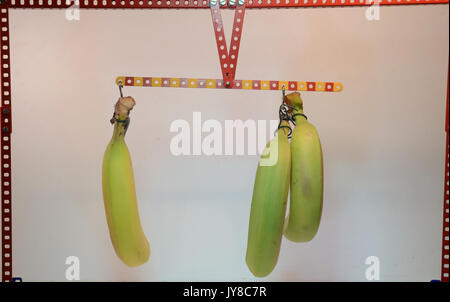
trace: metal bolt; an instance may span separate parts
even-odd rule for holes
[[[3,116],[4,115],[8,115],[9,114],[9,110],[6,108],[5,107],[2,111]]]
[[[3,133],[8,133],[9,132],[9,128],[7,127],[3,127],[2,130]]]
[[[215,6],[217,4],[217,0],[210,0],[210,6]]]

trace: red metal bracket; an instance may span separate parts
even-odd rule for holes
[[[224,85],[227,88],[232,88],[234,80],[239,50],[240,42],[244,19],[245,11],[245,2],[242,6],[236,5],[235,8],[235,14],[233,27],[231,37],[230,49],[228,52],[223,23],[220,11],[220,7],[218,0],[214,0],[215,4],[211,6],[211,13],[212,19],[216,40],[222,74]]]
[[[12,281],[12,215],[11,198],[12,193],[11,186],[11,124],[11,92],[10,69],[9,29],[8,7],[0,7],[0,14],[1,64],[1,119],[1,152],[1,202],[2,236],[2,281]]]

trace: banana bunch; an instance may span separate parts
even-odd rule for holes
[[[303,104],[299,93],[292,93],[285,96],[283,101],[290,109],[289,116],[282,119],[280,106],[280,125],[276,135],[265,148],[258,165],[253,192],[250,216],[246,257],[246,263],[252,273],[257,277],[264,277],[271,273],[277,263],[281,245],[282,235],[291,241],[300,242],[310,241],[317,232],[321,218],[323,194],[323,175],[322,152],[319,137],[314,126],[307,121],[303,111]],[[291,143],[289,143],[289,120],[293,121],[296,126],[292,132]],[[289,188],[290,186],[290,207],[288,216],[285,220]]]
[[[150,247],[142,228],[139,215],[135,189],[133,170],[132,163],[129,151],[124,139],[129,123],[129,113],[135,104],[134,98],[128,97],[121,97],[116,104],[114,115],[110,122],[114,124],[114,130],[112,138],[109,143],[104,154],[102,170],[102,185],[105,210],[110,236],[114,249],[119,258],[128,266],[133,267],[138,266],[144,263],[149,259],[150,253]]]

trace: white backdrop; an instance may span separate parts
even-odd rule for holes
[[[195,156],[175,157],[169,152],[171,122],[176,119],[192,120],[192,111],[201,111],[204,120],[276,119],[280,96],[279,92],[124,87],[124,94],[133,96],[137,103],[126,139],[133,159],[141,219],[152,250],[149,262],[138,268],[127,268],[115,255],[108,235],[101,190],[101,165],[103,153],[112,133],[109,121],[119,92],[113,80],[120,75],[217,78],[221,76],[209,10],[97,10],[81,11],[80,21],[66,21],[64,10],[11,10],[10,15],[13,117],[12,152],[13,182],[13,255],[14,275],[29,281],[65,281],[66,256],[80,257],[81,281],[256,281],[245,265],[245,254],[251,197],[258,156]],[[381,20],[369,22],[365,18],[365,8],[247,10],[237,71],[239,79],[339,81],[345,85],[342,93],[302,93],[306,112],[320,133],[324,153],[325,175],[324,207],[321,226],[315,240],[306,244],[292,243],[283,239],[280,257],[275,269],[264,281],[364,281],[367,256],[379,256],[381,281],[427,281],[440,278],[441,236],[445,148],[444,123],[448,52],[449,6],[381,7]],[[232,11],[224,11],[225,33],[229,35],[233,17]]]

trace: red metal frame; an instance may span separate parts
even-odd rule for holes
[[[11,83],[9,37],[9,29],[8,8],[67,8],[77,3],[81,9],[162,9],[173,8],[178,9],[182,8],[187,9],[210,9],[209,0],[82,0],[78,1],[54,0],[0,0],[1,73],[0,77],[1,81],[1,142],[1,199],[2,211],[0,215],[2,222],[2,281],[12,281],[12,201],[11,178],[11,133],[12,129],[11,112]],[[449,0],[245,0],[242,15],[242,21],[245,9],[264,8],[322,7],[363,6],[373,5],[375,1],[380,5],[406,5],[429,4],[448,4]],[[444,199],[442,262],[442,272],[441,281],[448,282],[449,264],[448,238],[449,234],[449,193],[449,151],[448,92],[447,90],[446,145],[446,155]],[[220,49],[221,44],[217,42],[223,78],[230,80],[230,87],[237,83],[234,78],[242,26],[241,22],[235,56],[231,59],[232,52],[228,53],[226,48]],[[217,40],[217,33],[218,25],[222,26],[221,22],[216,24],[214,20],[215,12],[212,12],[214,28]],[[227,3],[219,8],[236,9],[236,5],[230,7]],[[236,13],[234,30],[236,26],[238,13]],[[225,58],[220,55],[226,53]],[[234,68],[229,68],[232,63]],[[228,65],[224,68],[224,64]]]

